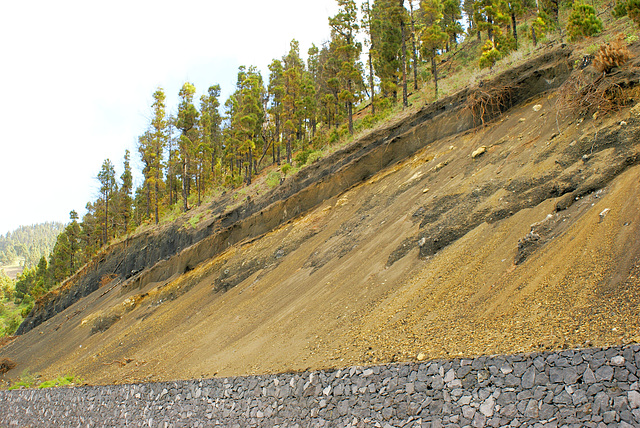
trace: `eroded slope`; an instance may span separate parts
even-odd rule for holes
[[[435,140],[409,158],[381,170],[364,181],[266,233],[229,246],[223,241],[208,241],[160,264],[142,280],[116,281],[96,291],[3,348],[0,353],[19,364],[8,376],[15,376],[26,368],[47,378],[71,372],[93,384],[288,371],[456,355],[471,355],[611,344],[640,339],[639,293],[640,249],[640,119],[627,110],[598,119],[557,115],[554,93],[546,93],[512,109],[488,127]],[[393,148],[419,144],[429,133],[428,126],[418,133],[414,127],[397,134]],[[207,259],[208,246],[218,245],[216,255]],[[484,145],[486,153],[474,158],[471,154]]]

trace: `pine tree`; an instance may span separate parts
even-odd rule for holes
[[[412,48],[413,60],[413,64],[414,90],[417,91],[418,89],[418,76],[417,72],[418,68],[418,60],[416,40],[416,28],[415,21],[413,4],[413,0],[409,0],[410,10],[411,34]]]
[[[269,66],[270,73],[269,77],[268,92],[269,107],[268,112],[272,118],[274,129],[271,143],[272,147],[273,162],[280,165],[280,145],[282,138],[282,118],[284,106],[284,97],[285,93],[284,78],[284,70],[282,62],[275,58]]]
[[[208,93],[200,98],[200,108],[201,120],[200,129],[202,134],[201,138],[209,155],[208,164],[212,182],[216,180],[216,167],[222,151],[222,118],[219,111],[220,105],[219,97],[221,93],[221,89],[219,85],[214,85],[208,88]]]
[[[476,21],[476,16],[474,12],[474,5],[476,0],[462,0],[462,11],[466,17],[468,24],[468,34],[471,35],[475,33],[478,41],[482,40],[479,27]]]
[[[194,143],[196,136],[194,135],[199,113],[193,103],[193,98],[196,90],[192,83],[186,82],[179,92],[180,102],[178,108],[178,112],[176,126],[181,132],[179,139],[179,146],[182,169],[181,173],[182,183],[182,188],[183,210],[185,213],[189,209],[188,204],[188,199],[190,192],[190,167],[190,161],[194,148]]]
[[[539,0],[540,11],[539,15],[541,15],[545,21],[546,25],[552,28],[557,28],[559,24],[559,0]],[[574,5],[579,3],[575,2]]]
[[[55,284],[59,284],[73,273],[71,259],[71,246],[68,235],[65,231],[60,234],[55,245],[50,257],[47,280],[43,289],[47,291],[52,288]]]
[[[603,23],[597,16],[595,8],[590,5],[579,3],[575,3],[571,14],[570,14],[567,26],[567,32],[569,33],[571,42],[586,37],[591,37],[601,32],[603,28]]]
[[[507,7],[509,14],[511,18],[512,36],[514,40],[514,47],[517,51],[518,47],[517,19],[518,16],[521,16],[524,11],[524,6],[522,0],[506,0]]]
[[[168,128],[167,151],[166,178],[169,196],[169,205],[171,206],[175,203],[177,203],[178,197],[178,189],[180,186],[177,179],[180,170],[179,159],[179,153],[175,143],[174,133],[173,131],[175,127],[176,118],[172,116],[168,116],[167,119]]]
[[[311,47],[308,51],[307,70],[305,81],[305,85],[309,87],[305,91],[306,97],[312,97],[312,101],[309,103],[305,102],[305,105],[310,104],[311,112],[310,110],[308,116],[310,120],[311,134],[312,138],[315,137],[318,119],[318,114],[320,103],[320,97],[321,91],[319,83],[321,74],[320,66],[320,51],[313,43]],[[305,108],[309,109],[309,105]]]
[[[501,32],[500,25],[508,23],[510,18],[507,14],[507,8],[505,0],[477,0],[474,4],[474,19],[480,30],[487,30],[487,35],[489,40],[495,43],[495,36],[500,36]]]
[[[372,114],[376,115],[375,106],[375,88],[374,79],[375,79],[373,67],[373,57],[374,47],[372,33],[372,14],[370,2],[371,1],[367,0],[362,5],[362,26],[367,36],[365,43],[368,47],[367,59],[369,71],[368,77],[370,94],[370,99]],[[416,80],[416,86],[417,84],[417,78]]]
[[[442,14],[443,7],[439,0],[422,0],[421,5],[422,16],[425,27],[422,34],[422,51],[423,57],[430,60],[434,82],[435,99],[438,99],[438,80],[436,59],[438,50],[445,48],[449,37],[441,28]]]
[[[300,57],[298,41],[292,40],[290,44],[290,51],[283,59],[283,80],[284,86],[283,109],[282,115],[284,136],[286,144],[286,149],[287,163],[291,164],[293,145],[294,140],[302,140],[302,112],[300,106],[302,95],[304,64]]]
[[[401,55],[402,83],[403,85],[403,107],[408,107],[407,78],[407,69],[406,40],[406,33],[405,22],[406,10],[404,6],[404,0],[398,0],[400,8],[399,18],[401,31],[401,48],[402,46]]]
[[[442,3],[442,20],[440,24],[441,29],[448,35],[448,38],[446,46],[446,50],[449,51],[451,43],[456,46],[458,35],[463,32],[462,26],[459,21],[462,17],[460,5],[457,0],[444,0]]]
[[[165,101],[166,97],[162,88],[158,88],[153,95],[154,102],[152,103],[153,114],[149,136],[150,138],[148,150],[150,151],[148,157],[150,161],[149,168],[149,176],[153,183],[154,191],[154,197],[153,206],[155,217],[155,223],[159,224],[159,210],[161,186],[163,183],[162,177],[163,165],[163,157],[168,141],[168,125],[166,113]]]
[[[138,137],[138,149],[143,165],[143,169],[142,171],[144,179],[143,184],[143,189],[145,197],[145,202],[143,205],[139,203],[137,205],[138,210],[140,211],[144,208],[145,216],[145,220],[151,217],[152,202],[153,164],[153,139],[151,131],[147,130],[144,134]]]
[[[129,232],[133,202],[131,197],[133,188],[133,180],[130,162],[130,152],[127,148],[125,152],[123,164],[123,172],[120,178],[121,182],[120,191],[120,200],[121,204],[120,215],[122,216],[123,224],[123,233],[125,234]],[[71,220],[77,224],[76,220],[78,217],[76,212],[72,210],[71,214],[75,213],[75,219],[72,214]]]
[[[68,238],[69,243],[70,265],[70,270],[73,274],[79,266],[77,255],[80,249],[80,232],[81,234],[80,226],[77,221],[79,218],[78,213],[74,210],[70,211],[70,216],[71,222],[66,226],[65,232]]]
[[[381,81],[381,88],[384,96],[393,96],[394,101],[397,100],[397,93],[402,73],[404,56],[402,58],[404,15],[406,11],[398,0],[374,0],[371,11],[372,21],[371,35],[373,45],[377,47],[374,52],[374,68]]]
[[[348,119],[348,127],[350,134],[353,134],[353,103],[358,100],[358,87],[362,86],[361,78],[362,80],[361,66],[358,61],[362,48],[360,43],[356,41],[356,36],[359,30],[356,3],[352,0],[337,0],[340,7],[338,14],[334,17],[329,19],[330,26],[332,27],[332,39],[333,49],[337,56],[340,64],[340,70],[338,74],[340,83],[340,91],[339,100],[345,103]]]
[[[109,238],[109,203],[116,188],[117,190],[115,178],[115,170],[113,165],[109,159],[106,159],[102,165],[101,171],[99,172],[97,177],[100,183],[100,191],[104,205],[104,219],[102,235],[102,244],[106,245]]]

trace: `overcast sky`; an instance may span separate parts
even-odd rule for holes
[[[130,149],[136,168],[140,164],[136,146],[137,136],[143,133],[149,122],[153,93],[158,86],[165,88],[169,111],[176,111],[178,90],[186,80],[196,85],[198,99],[213,83],[222,85],[222,104],[233,90],[239,65],[256,65],[268,79],[268,63],[288,53],[290,39],[299,39],[303,55],[313,42],[318,46],[329,37],[328,17],[337,13],[336,0],[270,0],[210,1],[114,0],[107,2],[60,0],[3,1],[0,8],[0,235],[20,226],[48,221],[67,221],[71,209],[83,214],[86,203],[96,199],[98,186],[95,178],[104,159],[110,158],[120,176],[125,149]]]

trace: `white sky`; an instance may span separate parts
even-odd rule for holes
[[[63,0],[19,0],[0,3],[0,182],[0,235],[23,225],[51,221],[67,222],[69,213],[73,208],[83,216],[85,204],[97,198],[97,175],[104,159],[110,158],[120,176],[125,149],[130,149],[135,169],[140,165],[135,140],[148,126],[153,93],[159,85],[166,90],[169,111],[174,111],[177,105],[177,94],[184,81],[190,81],[196,86],[198,99],[213,83],[222,85],[222,104],[235,87],[238,65],[258,66],[267,81],[269,62],[288,53],[290,39],[300,40],[302,55],[314,43],[319,46],[329,35],[328,17],[337,13],[336,0],[239,0],[180,0],[113,0],[106,2]]]

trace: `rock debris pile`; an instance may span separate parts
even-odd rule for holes
[[[6,426],[40,426],[44,421],[52,426],[196,426],[363,427],[443,427],[450,426],[493,427],[506,426],[631,427],[640,425],[640,396],[638,380],[640,373],[640,344],[623,347],[601,348],[555,352],[445,360],[289,374],[227,378],[116,386],[93,386],[38,390],[0,391],[0,421]]]

